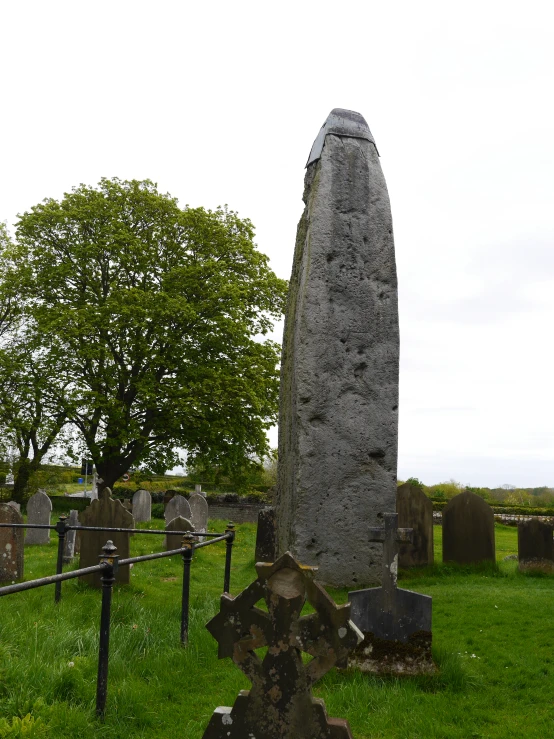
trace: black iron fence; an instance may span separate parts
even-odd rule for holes
[[[48,585],[55,584],[55,603],[61,601],[61,585],[63,581],[90,574],[101,572],[102,596],[99,644],[96,706],[96,712],[99,717],[104,717],[107,695],[111,600],[118,567],[174,556],[180,553],[183,563],[181,610],[180,639],[182,645],[188,644],[189,629],[190,575],[194,551],[222,541],[226,541],[226,550],[223,592],[229,593],[233,541],[235,537],[234,524],[228,523],[225,533],[187,532],[157,530],[76,526],[68,525],[64,516],[54,525],[26,524],[0,524],[1,528],[31,528],[54,529],[58,532],[57,574],[6,586],[0,588],[0,597]],[[63,554],[65,535],[68,530],[99,531],[126,533],[183,536],[182,547],[177,549],[122,559],[117,554],[117,550],[112,541],[107,541],[99,556],[100,564],[63,573]],[[206,537],[207,541],[197,542],[198,537]]]

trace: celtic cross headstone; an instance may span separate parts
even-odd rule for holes
[[[349,592],[352,620],[364,635],[364,641],[351,653],[349,665],[359,667],[362,671],[411,674],[435,671],[431,655],[431,631],[432,597],[397,588],[398,563],[400,543],[412,540],[412,529],[398,528],[398,514],[388,513],[384,515],[384,528],[369,528],[369,540],[383,542],[382,587]]]
[[[243,739],[254,736],[263,739],[353,739],[347,720],[328,718],[323,701],[312,698],[311,685],[336,665],[346,668],[349,651],[363,638],[351,620],[349,604],[337,606],[320,585],[313,580],[315,568],[300,565],[288,551],[272,564],[257,563],[258,578],[235,598],[227,594],[221,596],[220,612],[206,626],[219,644],[218,658],[230,657],[252,682],[251,691],[241,691],[232,708],[220,707],[216,709],[202,739]],[[301,612],[306,600],[316,612],[302,616]],[[313,659],[307,664],[303,662],[302,651],[312,655]],[[266,602],[267,612],[255,606],[262,599]],[[266,647],[265,656],[258,655],[255,651]]]

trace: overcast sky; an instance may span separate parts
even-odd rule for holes
[[[75,184],[96,184],[101,177],[150,178],[185,204],[213,207],[226,203],[256,225],[258,244],[280,277],[290,277],[296,226],[301,213],[304,167],[313,139],[333,106],[363,113],[376,140],[391,199],[398,271],[401,338],[399,478],[415,476],[430,484],[452,478],[471,485],[554,485],[553,321],[554,317],[554,82],[553,6],[550,2],[493,0],[322,3],[305,1],[271,3],[114,0],[107,1],[7,0],[0,3],[0,129],[0,218],[12,226],[18,214],[47,197],[59,198]]]

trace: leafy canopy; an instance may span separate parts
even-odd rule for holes
[[[247,460],[267,453],[266,429],[275,421],[278,401],[278,345],[262,338],[283,311],[286,284],[269,269],[267,257],[255,249],[252,224],[228,209],[179,208],[176,199],[160,193],[152,182],[103,179],[95,189],[82,185],[58,201],[50,198],[19,217],[16,234],[23,266],[18,274],[20,294],[26,296],[26,309],[41,336],[49,337],[63,347],[72,384],[64,402],[68,417],[80,428],[100,475],[110,485],[133,465],[141,463],[167,468],[176,462],[175,446],[185,448],[191,460],[197,455],[229,468],[240,467]]]

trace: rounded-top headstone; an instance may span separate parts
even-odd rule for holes
[[[183,535],[182,533],[176,534],[170,534],[174,531],[182,532],[195,531],[191,521],[181,516],[177,516],[166,525],[165,550],[169,551],[181,548]]]
[[[52,508],[52,502],[46,493],[39,489],[27,502],[27,523],[31,524],[50,525]],[[48,544],[50,541],[50,529],[36,529],[30,528],[26,530],[25,544],[29,545],[34,544]]]
[[[194,493],[189,498],[189,504],[191,512],[191,519],[195,531],[206,532],[208,523],[208,505],[205,497],[201,494]]]
[[[191,509],[187,500],[182,496],[176,493],[168,502],[164,511],[164,517],[167,524],[176,517],[180,516],[190,521],[192,517]]]
[[[151,519],[151,515],[152,495],[146,490],[140,489],[133,495],[132,504],[132,510],[135,523],[144,522],[149,522]]]
[[[494,516],[492,509],[480,496],[468,491],[464,491],[451,499],[442,511],[442,521],[443,562],[455,562],[463,564],[487,561],[495,561],[495,549]]]

